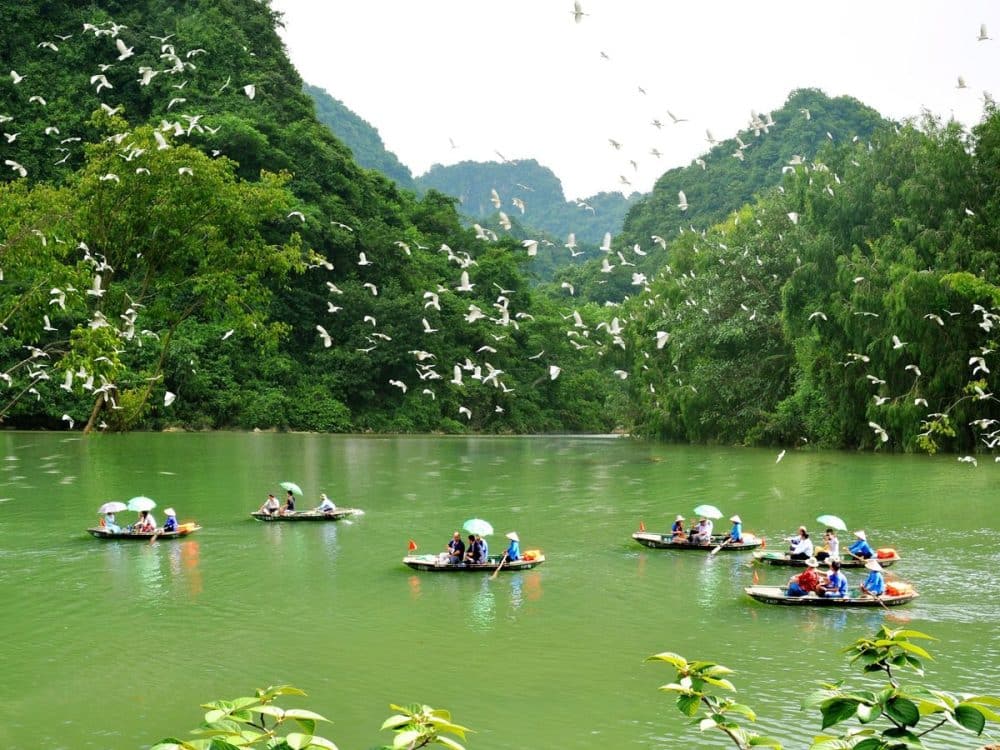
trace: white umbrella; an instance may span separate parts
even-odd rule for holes
[[[98,513],[102,514],[123,512],[129,509],[125,503],[118,501],[109,501],[100,506]]]

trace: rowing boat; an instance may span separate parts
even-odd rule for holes
[[[266,522],[313,522],[336,521],[355,515],[362,514],[362,510],[355,508],[338,508],[332,511],[322,512],[312,510],[270,514],[259,511],[253,512],[249,515],[258,520]]]
[[[744,534],[742,543],[727,543],[728,535],[713,536],[711,542],[706,544],[693,543],[686,541],[673,541],[671,534],[661,534],[642,531],[632,533],[632,538],[644,546],[659,549],[686,550],[708,552],[721,545],[720,551],[743,551],[755,549],[761,545],[761,539],[751,534]]]
[[[480,564],[452,564],[442,561],[441,555],[426,554],[422,555],[408,555],[403,558],[403,563],[412,569],[433,572],[480,572],[491,573],[496,571],[503,557],[499,556],[490,557],[487,562]],[[516,561],[505,560],[500,568],[501,571],[514,571],[531,569],[545,562],[545,556],[540,554],[530,559],[520,559]]]
[[[817,596],[811,593],[805,596],[795,597],[787,596],[787,587],[756,585],[744,588],[747,595],[758,601],[769,604],[808,606],[855,607],[864,607],[897,606],[910,602],[918,596],[917,592],[911,591],[897,595],[884,595],[878,598],[860,595],[841,598],[832,598]]]
[[[154,537],[158,540],[162,540],[181,538],[200,530],[201,526],[194,523],[186,523],[178,526],[175,531],[165,531],[161,529],[151,532],[133,532],[123,529],[114,532],[105,527],[92,527],[85,530],[98,539],[114,540],[118,539],[127,540],[149,540]]]
[[[805,567],[805,559],[790,559],[787,552],[757,550],[752,554],[755,561],[778,566]],[[845,558],[840,561],[842,568],[863,568],[867,560],[855,558]],[[875,558],[883,567],[888,567],[902,558],[895,552],[893,557]]]

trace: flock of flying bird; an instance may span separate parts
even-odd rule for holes
[[[504,371],[487,358],[498,353],[496,345],[509,337],[510,329],[530,324],[533,316],[516,308],[515,292],[494,285],[499,293],[487,309],[471,301],[463,318],[468,325],[484,320],[494,325],[485,341],[460,362],[451,363],[451,377],[438,371],[437,357],[432,351],[433,336],[441,330],[425,317],[421,318],[423,341],[410,350],[418,385],[394,377],[387,382],[404,394],[418,386],[423,397],[436,398],[435,380],[464,391],[472,383],[496,389],[498,395],[512,397],[515,390],[503,381]],[[175,120],[163,119],[155,134],[158,149],[171,148],[170,141],[215,128],[201,122],[201,114],[186,112],[183,90],[188,76],[198,70],[194,59],[209,52],[203,49],[181,50],[172,35],[150,36],[158,45],[163,67],[138,66],[135,72],[139,85],[148,86],[160,75],[177,82],[169,86],[166,111],[178,113]],[[635,316],[616,317],[590,326],[577,310],[572,309],[563,317],[573,323],[565,332],[569,342],[576,350],[593,349],[599,359],[614,346],[626,351],[625,329]],[[97,94],[114,92],[114,86],[107,78],[108,69],[125,64],[135,53],[136,38],[131,47],[123,36],[128,27],[111,23],[83,25],[82,33],[108,40],[109,59],[88,77]],[[635,269],[636,261],[647,253],[637,244],[630,250],[614,250],[609,232],[600,247],[602,274],[631,273],[631,283],[647,308],[662,304],[651,292],[650,279]],[[423,309],[441,311],[440,296],[446,294],[470,295],[476,287],[472,274],[477,264],[473,253],[443,245],[437,250],[456,266],[456,277],[422,293]],[[101,273],[109,269],[103,256],[92,254],[84,241],[77,247],[94,269],[91,288],[83,290],[52,288],[50,303],[64,309],[67,294],[80,294],[98,299],[104,294]],[[116,385],[82,367],[66,373],[61,388],[71,392],[77,387],[114,402]],[[45,361],[49,355],[44,347],[31,346],[23,363],[28,382],[23,392],[42,398],[36,386],[50,377]],[[113,326],[123,342],[157,334],[149,330],[136,331],[139,312],[131,306],[116,324],[95,309],[90,326]],[[13,157],[19,133],[12,117],[0,112],[0,125],[3,129],[4,164],[24,179],[28,170]],[[58,122],[45,127],[45,135],[52,138],[59,164],[69,158],[70,150],[82,138],[61,133]],[[801,157],[794,157],[784,170],[811,169],[814,176],[825,179],[831,196],[840,178],[818,163],[809,164]],[[11,86],[32,88],[28,101],[42,108],[48,105],[36,82],[12,69],[9,74]],[[563,368],[541,351],[526,357],[539,363],[540,380],[559,378]],[[671,341],[671,332],[660,330],[648,336],[648,345],[639,353],[648,362]],[[378,322],[373,315],[365,315],[362,322],[372,327],[362,352],[369,353],[391,337],[378,329]],[[756,137],[777,126],[771,115],[752,112],[746,131]],[[708,312],[704,305],[688,297],[676,310],[664,306],[663,318]],[[494,189],[489,197],[496,209],[501,231],[510,231],[511,223],[500,194]],[[129,140],[129,132],[113,136],[122,149],[123,165],[142,153]],[[1000,322],[1000,316],[977,305],[971,313],[979,316],[979,327],[988,332]],[[986,348],[969,360],[972,376],[990,373],[986,357],[994,351]],[[983,440],[991,448],[1000,443],[1000,424],[990,418],[977,426],[988,431]],[[350,314],[334,302],[344,291],[333,281],[327,281],[329,314]],[[45,53],[58,54],[61,45],[72,42],[73,33],[37,43]],[[525,239],[521,244],[529,256],[537,255],[540,245],[553,245],[545,240]],[[729,262],[764,265],[759,257],[750,258],[746,251],[732,253]],[[337,343],[321,322],[314,327],[324,348]],[[493,242],[499,238],[495,232],[476,224],[476,241]],[[378,268],[378,260],[361,251],[356,262],[359,269]],[[753,146],[737,135],[734,157],[742,162],[744,151]],[[888,442],[889,434],[875,421],[868,423],[880,442]],[[572,232],[564,245],[573,257],[582,253]],[[374,275],[360,285],[373,296],[380,294]],[[252,101],[258,93],[254,83],[241,84],[242,94]],[[510,204],[523,215],[527,211],[526,199],[514,195]],[[867,363],[867,355],[851,353],[843,366]],[[571,13],[578,24],[588,15],[577,0]],[[925,315],[929,325],[945,326],[945,320],[934,311]],[[399,239],[391,252],[413,253],[409,244]],[[471,421],[474,415],[467,405],[458,405],[458,416]],[[690,208],[684,191],[679,191],[677,207],[682,212]],[[819,309],[808,317],[817,324],[826,320],[826,314]],[[672,125],[679,125],[688,121],[665,110]],[[354,232],[353,228],[336,220],[330,223],[343,232]],[[745,304],[740,306],[751,321],[756,317],[756,310]],[[286,218],[306,222],[305,214],[294,210]],[[612,375],[625,381],[630,375],[627,370],[615,369]],[[167,390],[162,403],[171,406],[177,395]],[[654,234],[650,241],[665,249],[668,241]],[[692,270],[676,281],[682,286],[695,277]],[[909,346],[894,335],[891,343],[896,350]],[[996,400],[992,394],[979,389],[975,398]],[[886,381],[870,373],[865,376],[875,386]],[[233,84],[231,77],[216,89],[219,95]],[[563,281],[562,287],[571,297],[576,294],[572,284]],[[13,382],[11,370],[0,375],[10,388]],[[876,406],[888,402],[892,397],[874,395]],[[52,240],[39,228],[34,231],[43,243]],[[313,266],[333,270],[332,264],[321,259]],[[905,367],[918,379],[923,374],[912,364]],[[980,28],[979,41],[989,40],[985,25]],[[787,217],[792,226],[798,223],[798,215],[790,212]],[[101,105],[110,114],[119,110],[104,101]],[[718,143],[708,129],[705,140],[711,145]],[[180,168],[177,179],[191,174],[190,168]],[[110,172],[103,179],[118,183],[118,176]],[[62,416],[72,430],[75,420],[67,414]],[[45,332],[56,331],[45,315]],[[709,167],[703,158],[695,160],[703,170]],[[610,138],[610,145],[618,151],[622,145]],[[664,123],[654,119],[651,126],[661,129]],[[965,456],[958,460],[975,463],[975,457]],[[699,237],[707,243],[711,237],[703,231]],[[915,404],[927,406],[926,401],[916,396]],[[669,264],[659,273],[673,274]],[[497,413],[505,411],[498,402],[494,407]],[[809,110],[800,110],[803,117],[810,118]],[[959,88],[965,88],[965,81],[959,77]],[[135,167],[138,174],[146,168]]]

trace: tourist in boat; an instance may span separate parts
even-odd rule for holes
[[[447,561],[452,564],[461,564],[464,558],[466,549],[459,532],[455,531],[452,538],[448,543],[446,547]]]
[[[742,522],[739,514],[731,516],[729,520],[733,523],[728,539],[724,542],[727,544],[734,543],[738,544],[743,542],[742,533]]]
[[[860,586],[862,593],[876,598],[882,596],[885,592],[885,583],[882,571],[884,570],[878,561],[874,560],[869,560],[864,567],[870,571],[866,579]]]
[[[112,533],[120,533],[121,529],[116,523],[116,518],[114,512],[106,512],[102,520],[102,524],[106,530]]]
[[[520,559],[519,535],[515,532],[510,532],[506,534],[506,538],[510,540],[507,550],[505,551],[505,555],[508,562],[513,562]]]
[[[875,557],[875,553],[867,541],[866,534],[862,529],[854,532],[855,537],[857,538],[855,542],[851,544],[848,551],[853,558],[867,560]]]
[[[269,494],[264,504],[260,508],[258,512],[270,515],[276,514],[280,509],[280,504],[275,495],[273,494]]]
[[[140,512],[139,517],[132,529],[134,533],[146,533],[155,531],[156,527],[156,520],[149,511],[144,510]]]
[[[712,521],[702,516],[697,525],[693,530],[691,538],[691,542],[695,544],[701,544],[705,545],[710,544],[712,539],[713,525]]]
[[[465,556],[465,562],[469,564],[481,564],[484,560],[482,552],[482,546],[475,534],[469,534],[468,539],[467,548]]]
[[[821,581],[817,570],[819,563],[816,558],[808,558],[806,561],[806,569],[801,573],[790,578],[786,592],[788,596],[797,597],[804,596],[812,592],[817,592],[820,586]]]
[[[173,508],[167,508],[164,512],[166,519],[161,532],[167,533],[174,532],[177,530],[177,525],[176,514]]]
[[[294,493],[290,490],[288,490],[286,495],[285,504],[281,509],[281,514],[295,513],[295,502]]]
[[[816,558],[821,562],[831,559],[840,559],[839,550],[839,540],[835,530],[831,528],[827,528],[824,533],[824,546],[816,552]]]
[[[672,542],[682,542],[687,541],[687,533],[684,528],[684,524],[685,518],[681,515],[677,515],[671,529]]]
[[[335,504],[329,498],[325,493],[321,493],[321,504],[315,508],[315,511],[325,513],[333,512],[336,508]]]
[[[830,562],[830,569],[827,575],[827,580],[821,583],[819,589],[823,596],[829,598],[845,598],[847,595],[847,590],[848,586],[846,578],[840,569],[841,565],[837,559]]]
[[[789,559],[794,560],[805,560],[813,556],[814,548],[808,532],[800,526],[799,535],[792,544],[789,553]]]
[[[489,554],[488,544],[485,538],[478,534],[475,537],[481,548],[481,552],[483,563],[488,562]]]

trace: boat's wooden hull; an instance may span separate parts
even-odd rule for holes
[[[788,558],[788,553],[771,551],[761,551],[753,552],[753,560],[772,565],[794,567],[805,567],[805,561],[797,559],[793,560]],[[841,568],[863,568],[867,561],[854,558],[848,558],[846,559],[841,559]],[[898,554],[893,558],[876,558],[879,563],[884,567],[889,567],[902,558]]]
[[[257,511],[250,514],[253,518],[265,522],[319,522],[338,521],[362,513],[361,509],[353,508],[338,508],[331,512],[297,511],[286,513],[269,514]]]
[[[908,603],[919,595],[915,592],[894,596],[885,595],[877,599],[865,596],[851,596],[844,598],[832,598],[810,595],[799,597],[791,597],[787,596],[785,587],[773,586],[758,586],[745,587],[746,594],[758,601],[768,604],[806,606],[849,607],[847,608],[866,607],[897,606]]]
[[[104,527],[89,527],[86,531],[98,539],[113,540],[149,540],[155,536],[157,540],[165,540],[181,538],[189,535],[201,529],[200,525],[188,523],[181,526],[175,531],[167,532],[162,531],[152,532],[131,532],[123,530],[118,532],[111,531]]]
[[[403,563],[412,569],[431,572],[445,572],[492,573],[496,571],[501,559],[500,557],[491,557],[489,562],[481,564],[457,564],[441,563],[438,555],[409,555],[403,558]],[[503,573],[531,569],[545,562],[544,555],[531,560],[505,561],[500,569]]]
[[[709,552],[717,546],[722,545],[720,551],[725,552],[732,552],[752,550],[761,546],[761,539],[748,534],[744,535],[743,542],[736,544],[732,543],[724,544],[728,536],[713,536],[711,544],[694,544],[686,542],[674,542],[670,534],[663,534],[639,531],[632,534],[632,538],[646,547],[661,549],[681,550],[701,552]]]

